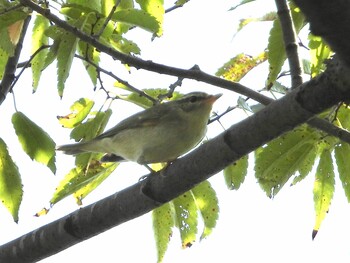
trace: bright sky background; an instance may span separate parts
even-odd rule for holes
[[[197,242],[190,249],[182,250],[179,235],[175,228],[173,237],[164,262],[253,262],[257,261],[274,263],[281,262],[350,262],[350,209],[338,179],[331,209],[315,240],[311,241],[311,234],[314,223],[314,213],[312,189],[314,177],[312,173],[301,183],[292,188],[287,186],[272,200],[268,199],[257,184],[251,167],[250,172],[239,192],[227,190],[221,173],[209,179],[218,194],[220,205],[220,217],[212,235],[201,242]],[[250,16],[260,15],[274,7],[274,1],[259,1],[259,5],[250,5],[233,12],[226,11],[237,1],[208,1],[192,0],[182,8],[166,15],[164,36],[151,42],[151,35],[137,30],[131,31],[130,38],[135,37],[141,46],[142,58],[182,68],[189,68],[197,63],[204,72],[213,73],[225,62],[239,52],[255,55],[265,47],[269,29],[269,22],[253,23],[234,37],[238,19]],[[48,203],[56,186],[63,177],[73,166],[73,158],[59,153],[57,157],[58,171],[54,177],[47,168],[33,162],[22,151],[11,124],[11,116],[14,110],[12,96],[8,95],[7,99],[0,109],[0,135],[8,144],[10,153],[20,169],[24,186],[24,199],[21,207],[19,224],[15,224],[4,208],[0,206],[0,244],[5,243],[26,233],[78,209],[72,198],[67,198],[53,207],[48,215],[38,218],[32,216],[44,207],[48,207]],[[88,260],[92,262],[157,262],[152,229],[151,216],[148,214],[126,223],[41,261],[45,263],[54,263],[69,260]],[[51,67],[45,73],[37,94],[32,95],[29,70],[15,87],[17,108],[28,115],[31,119],[48,131],[57,144],[68,143],[69,131],[63,132],[54,116],[67,114],[71,103],[82,96],[93,98],[105,98],[103,93],[94,94],[87,77],[83,78],[81,63],[77,61],[79,65],[74,70],[66,84],[65,96],[62,101],[58,97],[56,91],[55,67]],[[138,178],[148,172],[138,164],[127,163],[122,165],[98,189],[84,200],[84,204],[88,204],[137,182]],[[177,79],[132,69],[133,74],[128,74],[114,62],[110,69],[125,79],[138,88],[152,88],[167,87]],[[193,90],[202,90],[212,93],[224,92],[224,96],[216,103],[214,110],[221,113],[228,107],[236,104],[237,97],[234,93],[220,90],[198,82],[185,80],[179,91],[186,93]],[[263,88],[265,73],[254,71],[242,83],[256,90]],[[114,112],[110,126],[140,109],[132,107],[126,112],[117,111],[125,104],[118,101],[114,106]],[[245,117],[241,112],[235,111],[221,120],[225,127]],[[223,130],[218,123],[210,125],[208,137],[214,136]],[[105,86],[114,84],[111,80],[104,82]]]

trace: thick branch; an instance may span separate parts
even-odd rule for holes
[[[350,47],[348,38],[350,30],[350,2],[346,0],[335,0],[331,1],[327,0],[295,0],[295,2],[301,9],[310,23],[310,28],[313,34],[323,37],[331,47],[347,65],[350,66]]]

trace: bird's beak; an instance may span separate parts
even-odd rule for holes
[[[218,94],[214,95],[209,95],[206,101],[211,104],[212,104],[223,95],[221,94]]]

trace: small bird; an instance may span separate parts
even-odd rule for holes
[[[112,128],[103,133],[91,140],[78,143],[59,146],[57,150],[63,151],[66,154],[74,155],[86,152],[90,152],[107,153],[100,161],[120,161],[124,160],[136,162],[140,164],[145,164],[165,162],[170,162],[192,149],[202,140],[206,133],[206,128],[213,103],[223,94],[211,95],[201,92],[193,92],[184,96],[180,99],[157,105],[135,114],[125,119]]]

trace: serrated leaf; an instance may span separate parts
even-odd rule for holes
[[[48,19],[37,13],[34,23],[32,37],[32,55],[43,46],[48,44],[48,38],[45,34],[45,30],[50,26]],[[41,74],[45,66],[45,60],[49,50],[45,48],[35,55],[31,62],[32,75],[33,81],[33,90],[36,91],[40,80]]]
[[[73,128],[80,124],[87,117],[91,110],[94,105],[94,101],[92,101],[86,98],[82,98],[77,101],[70,107],[71,113],[65,116],[59,116],[57,117],[61,125],[66,128]]]
[[[58,85],[57,83],[58,93],[61,98],[63,95],[64,88],[65,82],[68,78],[76,49],[77,44],[78,40],[74,34],[64,31],[63,31],[57,53],[57,71]]]
[[[173,232],[172,227],[173,229],[174,223],[173,212],[171,207],[171,203],[167,203],[157,208],[152,211],[152,218],[154,234],[156,244],[157,252],[157,262],[162,262],[166,251],[168,247],[169,242]]]
[[[153,33],[158,33],[160,30],[160,25],[156,18],[151,15],[145,11],[141,10],[133,9],[124,9],[126,10],[121,10],[114,13],[112,17],[114,21],[122,22],[128,24],[139,27],[145,30],[149,31]]]
[[[349,160],[350,156],[350,145],[347,143],[345,143],[344,142],[339,145],[335,147],[335,158],[339,175],[345,194],[347,198],[348,202],[350,202],[350,164]]]
[[[200,238],[201,240],[205,238],[210,235],[215,226],[218,219],[219,213],[219,208],[218,199],[215,191],[212,187],[209,181],[204,181],[196,186],[191,190],[194,197],[195,202],[203,220],[204,224],[204,229],[202,233]]]
[[[333,196],[335,183],[333,162],[330,150],[325,150],[321,153],[319,164],[317,168],[315,180],[313,194],[314,192],[314,203],[316,215],[315,225],[314,226],[312,238],[314,239],[319,229],[321,224],[325,217],[328,212]]]
[[[313,77],[319,74],[324,71],[325,67],[325,65],[324,61],[330,57],[331,55],[331,51],[328,45],[323,41],[321,37],[312,35],[313,34],[309,34],[308,38],[309,40],[310,58],[311,76]]]
[[[196,239],[198,221],[197,206],[190,191],[188,191],[175,199],[171,201],[173,205],[175,212],[175,216],[176,224],[180,232],[181,239],[183,248],[190,247]]]
[[[225,79],[237,82],[241,80],[249,71],[265,61],[266,61],[267,57],[267,54],[268,53],[264,52],[254,57],[241,53],[231,59],[227,62],[220,68],[218,70],[215,74],[217,76],[225,78]]]
[[[317,131],[307,127],[308,126],[304,125],[292,131],[287,133],[272,141],[264,148],[260,148],[256,151],[255,170],[255,174],[261,187],[269,197],[274,197],[294,173],[302,168],[305,163],[305,158],[310,151],[317,151],[318,148],[316,148],[318,140],[321,136]]]
[[[92,173],[95,174],[90,180],[86,181],[86,184],[74,193],[73,196],[75,197],[76,201],[80,206],[82,201],[89,193],[90,193],[94,190],[106,179],[110,176],[112,172],[116,169],[119,164],[120,163],[102,163],[98,162],[98,167],[91,167],[90,163],[88,169],[88,173]]]
[[[95,115],[91,118],[90,118],[85,122],[81,124],[73,129],[70,135],[71,138],[77,140],[75,141],[86,140],[90,140],[100,134],[104,129],[112,113],[111,109],[106,110],[108,111],[94,113]]]
[[[269,89],[274,83],[277,77],[281,70],[283,65],[286,58],[285,48],[283,38],[281,26],[279,19],[276,19],[273,24],[268,41],[268,48],[269,54],[268,52],[269,72],[268,77],[266,83],[266,87]],[[293,20],[294,26],[296,33],[299,33],[304,24],[305,19],[299,8],[296,7],[292,4],[290,4],[291,14]]]
[[[233,190],[238,190],[243,182],[247,174],[248,166],[248,156],[245,156],[240,159],[232,164],[226,167],[223,171],[225,181],[228,188],[228,189]]]
[[[94,65],[98,66],[100,61],[100,52],[98,52],[95,48],[83,41],[79,41],[78,46],[78,51],[80,55],[88,60],[89,62],[82,60],[82,61],[89,76],[94,86],[96,86],[97,82],[98,72],[95,66],[94,66],[90,63],[94,63]]]
[[[95,160],[92,160],[87,167],[78,166],[70,171],[60,183],[56,189],[50,202],[52,206],[53,205],[68,196],[74,194],[76,199],[79,205],[84,197],[93,190],[101,183],[114,171],[118,164],[116,163],[101,163]]]
[[[145,11],[149,14],[155,18],[158,23],[159,26],[157,31],[153,32],[155,33],[158,35],[156,36],[161,36],[163,31],[163,23],[165,11],[164,8],[164,0],[136,0],[136,1],[141,7],[141,9]]]
[[[12,122],[16,133],[24,151],[26,152],[31,159],[36,161],[45,165],[54,173],[56,172],[55,157],[55,143],[47,133],[40,127],[29,119],[26,115],[21,112],[15,112],[12,117]]]
[[[18,168],[12,159],[8,152],[7,147],[4,141],[0,137],[0,198],[1,202],[11,214],[15,222],[18,222],[18,215],[19,207],[21,203],[23,194],[21,179]]]
[[[294,178],[292,184],[293,185],[303,180],[311,171],[313,167],[318,154],[318,149],[317,145],[313,144],[308,144],[306,147],[305,151],[302,155],[301,158],[303,158],[298,169],[299,175]]]
[[[345,129],[350,130],[350,107],[345,105],[343,105],[338,109],[336,117],[338,122],[337,125],[342,128]]]

